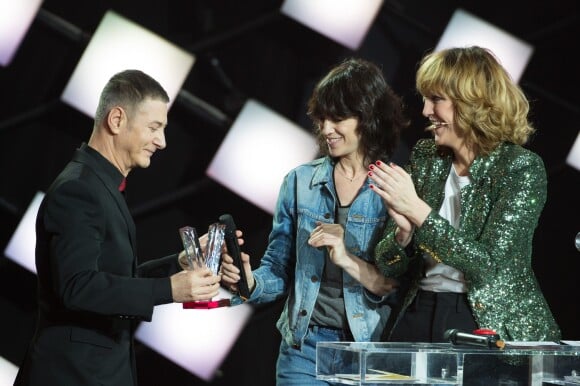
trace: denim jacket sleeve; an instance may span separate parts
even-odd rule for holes
[[[282,297],[287,293],[289,284],[292,280],[295,251],[293,236],[295,232],[294,228],[296,212],[294,194],[296,187],[295,173],[291,173],[284,178],[280,189],[273,218],[272,229],[269,236],[268,245],[259,267],[253,272],[256,284],[255,288],[250,297],[249,302],[261,303],[274,301]]]

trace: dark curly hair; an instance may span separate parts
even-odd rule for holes
[[[409,121],[404,117],[402,100],[391,88],[386,81],[381,70],[375,64],[365,60],[356,58],[347,58],[328,72],[317,84],[308,102],[308,114],[314,124],[321,154],[328,155],[327,141],[321,133],[321,123],[326,119],[338,121],[350,118],[358,118],[357,131],[360,137],[366,164],[379,159],[387,161],[392,154],[399,141],[401,130],[409,125]]]

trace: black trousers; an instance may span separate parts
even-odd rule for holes
[[[475,321],[468,303],[466,294],[462,294],[445,292],[435,292],[419,290],[417,295],[402,317],[396,325],[391,333],[389,341],[396,342],[446,342],[444,335],[445,331],[449,329],[457,329],[461,331],[470,333],[478,327]]]
[[[469,333],[478,328],[470,308],[466,294],[448,293],[440,293],[420,290],[412,303],[407,309],[392,331],[389,341],[394,342],[421,342],[434,343],[449,342],[443,338],[445,331],[449,329],[456,329],[460,331]],[[491,355],[485,359],[486,363],[482,367],[482,363],[464,363],[463,385],[472,386],[507,385],[512,386],[528,385],[528,367],[525,361],[520,364],[512,363],[504,361],[503,357]]]

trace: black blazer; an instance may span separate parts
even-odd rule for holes
[[[38,278],[38,315],[37,328],[14,385],[111,385],[126,386],[136,384],[135,365],[133,347],[133,334],[138,321],[151,321],[154,305],[172,302],[169,276],[180,269],[176,254],[137,266],[135,226],[123,196],[118,187],[123,177],[118,170],[96,151],[84,144],[75,153],[72,159],[49,188],[39,209],[36,224],[36,263]]]

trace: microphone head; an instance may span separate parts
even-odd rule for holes
[[[226,229],[225,228],[225,232],[230,233],[235,233],[236,229],[236,226],[234,222],[233,217],[229,214],[222,214],[219,218],[219,222],[225,225]]]
[[[451,341],[452,341],[457,334],[458,330],[456,329],[449,329],[445,331],[443,336],[444,340]]]

